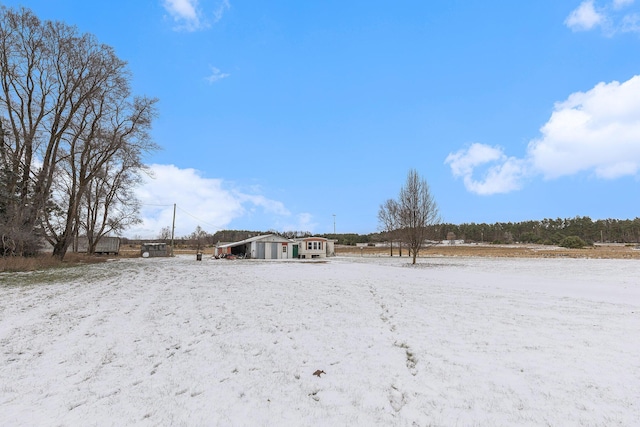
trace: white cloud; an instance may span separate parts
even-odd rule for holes
[[[211,233],[227,227],[233,220],[254,214],[269,214],[279,218],[288,218],[291,214],[281,202],[269,199],[261,195],[249,194],[226,188],[223,180],[202,177],[198,170],[192,169],[181,169],[173,165],[156,165],[151,165],[152,177],[145,177],[142,185],[136,189],[136,194],[143,205],[141,214],[143,223],[126,231],[125,235],[129,237],[139,236],[143,238],[154,238],[158,236],[162,228],[172,225],[173,204],[177,204],[175,236],[189,235],[198,224],[205,230]]]
[[[197,19],[196,6],[197,8],[197,0],[165,0],[165,8],[170,12],[176,16],[186,19],[190,20]]]
[[[225,78],[230,76],[230,74],[226,73],[222,73],[218,68],[214,67],[210,67],[211,69],[212,74],[207,77],[206,80],[210,83],[214,83]]]
[[[629,33],[627,32],[635,33],[640,32],[640,15],[635,13],[624,16],[622,20],[620,27],[620,31],[624,33]]]
[[[528,154],[535,169],[549,179],[585,171],[593,171],[600,178],[614,178],[626,175],[635,175],[640,169],[640,76],[636,76],[625,82],[600,83],[591,90],[572,94],[566,101],[556,104],[550,119],[541,129],[542,137],[529,143]]]
[[[261,207],[265,212],[282,216],[289,216],[290,212],[286,209],[283,203],[265,198],[264,196],[258,195],[237,194],[238,199],[242,202],[249,202],[257,207]]]
[[[565,24],[574,31],[583,31],[592,29],[604,21],[604,16],[595,10],[594,4],[594,0],[585,0],[574,10],[573,10],[565,21]]]
[[[217,3],[210,1],[205,1],[206,6],[213,3],[214,10],[203,10],[203,7],[198,0],[163,0],[163,5],[165,9],[171,16],[177,25],[174,29],[179,30],[194,31],[204,29],[210,27],[211,23],[216,23],[221,20],[225,12],[230,9],[230,4],[228,0],[222,0]]]
[[[621,9],[630,5],[634,3],[634,0],[614,0],[613,3],[614,10],[615,9]]]
[[[293,221],[286,221],[276,224],[276,229],[284,231],[304,231],[313,232],[318,228],[318,223],[314,221],[313,215],[309,213],[301,213],[292,217]]]
[[[610,37],[619,33],[640,32],[640,18],[637,12],[629,12],[627,9],[634,4],[635,0],[614,0],[610,2],[602,2],[600,7],[596,6],[595,0],[584,0],[576,9],[571,12],[565,21],[565,25],[574,31],[588,31],[599,27],[605,36]]]
[[[219,5],[217,9],[213,11],[214,23],[215,23],[221,20],[225,12],[230,9],[230,4],[228,0],[223,0]]]
[[[481,144],[475,143],[465,150],[461,150],[454,154],[450,154],[445,161],[450,164],[452,171],[455,176],[465,176],[471,173],[476,166],[502,159],[504,156],[502,149]]]
[[[178,25],[176,29],[192,31],[201,27],[200,15],[197,10],[198,4],[198,0],[164,0],[164,7],[173,18]]]
[[[485,195],[500,193],[506,193],[520,188],[525,169],[525,163],[515,158],[506,156],[501,148],[475,143],[466,148],[451,154],[446,158],[445,163],[449,164],[455,177],[462,177],[464,184],[468,191],[478,194]],[[481,180],[474,178],[480,167],[485,167]]]
[[[608,179],[638,175],[640,171],[640,76],[635,76],[625,82],[600,83],[589,91],[573,93],[565,101],[557,103],[549,120],[541,128],[541,136],[529,142],[526,155],[523,159],[505,156],[502,149],[481,144],[473,144],[468,148],[449,155],[445,162],[450,165],[453,176],[463,178],[465,186],[469,191],[479,194],[489,194],[509,192],[520,188],[523,180],[538,175],[551,179],[582,173],[593,173],[597,178]],[[489,165],[481,181],[474,178],[478,174],[478,168]]]

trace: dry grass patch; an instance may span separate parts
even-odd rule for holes
[[[127,244],[125,245],[121,245],[120,250],[120,256],[128,258],[136,258],[141,256],[141,250],[140,245]],[[187,247],[180,245],[176,245],[174,248],[174,255],[195,255],[199,251],[195,247]],[[202,247],[199,252],[202,253],[204,256],[209,255],[213,256],[215,252],[215,247],[206,246],[208,247]]]
[[[33,257],[6,257],[0,258],[0,272],[20,272],[63,268],[87,264],[106,262],[110,258],[101,256],[91,256],[86,254],[68,253],[62,261],[48,254],[44,254]]]
[[[640,251],[631,246],[619,245],[601,245],[580,249],[568,249],[555,246],[537,245],[508,245],[471,244],[467,245],[446,246],[440,245],[425,248],[420,251],[420,257],[446,256],[457,257],[495,257],[526,258],[584,258],[607,259],[640,259]],[[372,247],[366,247],[362,248],[351,246],[336,246],[336,255],[389,256],[390,248]],[[403,257],[409,257],[409,251],[403,248]],[[394,247],[394,256],[398,256],[398,248]]]

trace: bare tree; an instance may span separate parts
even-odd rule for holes
[[[171,238],[171,227],[169,226],[167,226],[162,228],[159,235],[158,234],[158,239],[168,242]]]
[[[84,194],[78,214],[78,228],[87,235],[89,253],[94,253],[95,249],[101,238],[112,233],[117,235],[123,232],[127,227],[140,223],[139,214],[140,204],[132,190],[138,180],[137,169],[131,167],[125,162],[110,162],[90,182],[87,190]]]
[[[103,93],[98,108],[89,107],[93,112],[79,117],[83,122],[69,143],[69,154],[61,159],[59,171],[65,171],[70,184],[65,202],[64,228],[59,232],[47,226],[48,236],[54,247],[54,254],[62,258],[73,236],[82,202],[88,202],[94,216],[101,207],[103,218],[98,229],[97,217],[84,217],[88,220],[84,223],[88,236],[92,234],[91,245],[95,246],[99,238],[110,231],[121,231],[136,221],[139,208],[137,201],[131,192],[131,184],[137,181],[139,171],[143,168],[140,157],[143,152],[156,148],[149,140],[147,130],[150,125],[154,112],[153,106],[154,100],[136,99],[132,102],[119,99],[129,88],[124,87],[119,89],[115,99],[108,93]]]
[[[208,233],[204,230],[198,225],[195,230],[187,237],[191,240],[196,243],[197,248],[197,252],[200,252],[201,248],[201,246],[205,244],[204,241],[206,240]]]
[[[28,9],[13,10],[2,7],[0,13],[0,118],[7,133],[2,135],[3,155],[8,166],[7,191],[18,196],[11,206],[10,224],[21,231],[36,234],[39,229],[46,231],[46,238],[54,247],[54,255],[62,259],[78,228],[79,208],[92,182],[115,156],[124,151],[139,162],[140,155],[157,147],[149,139],[148,131],[155,113],[155,100],[132,97],[130,89],[130,76],[125,63],[116,56],[112,48],[98,43],[92,35],[78,33],[77,29],[60,22],[41,21]]]
[[[53,109],[47,101],[47,94],[54,90],[55,83],[48,75],[53,66],[47,59],[51,49],[43,42],[46,30],[34,15],[23,9],[18,12],[1,7],[0,12],[0,100],[2,156],[5,179],[2,183],[4,192],[15,197],[8,199],[2,225],[2,238],[5,248],[10,247],[9,253],[13,255],[30,255],[31,251],[28,247],[33,239],[37,240],[35,229],[38,214],[44,205],[46,199],[35,191],[42,188],[42,183],[39,177],[47,175],[48,159],[42,159],[39,169],[34,164],[34,155],[40,146],[39,141],[48,136],[42,132],[47,114],[51,114]]]
[[[398,204],[394,199],[389,199],[380,206],[378,213],[378,219],[381,231],[385,232],[389,236],[390,246],[390,256],[393,256],[393,242],[398,230],[399,214],[398,216],[399,208]],[[400,246],[400,256],[402,256],[401,245]]]
[[[412,169],[408,172],[405,184],[401,189],[397,203],[398,207],[398,228],[401,239],[408,247],[413,264],[415,265],[416,259],[428,236],[428,227],[440,223],[439,211],[426,180],[420,177],[416,170]]]

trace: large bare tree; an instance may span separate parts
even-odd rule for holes
[[[3,183],[8,193],[17,195],[8,208],[9,214],[2,225],[4,230],[16,230],[17,239],[24,232],[34,235],[41,229],[54,248],[54,256],[63,258],[77,228],[79,207],[92,182],[119,153],[126,152],[139,164],[141,155],[156,148],[148,134],[154,114],[155,99],[133,97],[130,88],[130,76],[125,63],[116,56],[111,47],[98,43],[91,34],[79,34],[76,28],[60,22],[41,21],[28,9],[15,10],[2,7],[0,11],[0,119],[3,127],[2,154],[7,179]]]
[[[417,256],[427,240],[430,226],[434,225],[440,222],[439,210],[428,185],[425,179],[421,178],[416,169],[412,169],[408,172],[405,184],[401,189],[397,202],[397,218],[398,232],[403,243],[407,245],[413,264],[415,264]]]
[[[54,254],[62,258],[73,238],[82,201],[90,202],[94,210],[102,206],[104,214],[115,213],[109,208],[115,208],[116,204],[112,203],[117,195],[127,190],[126,185],[132,182],[131,174],[142,167],[140,159],[141,153],[155,148],[147,134],[154,112],[153,105],[155,101],[146,99],[135,99],[132,103],[128,100],[112,99],[111,94],[105,92],[98,106],[92,105],[79,118],[79,125],[67,144],[68,154],[62,157],[59,166],[60,173],[65,173],[69,183],[68,190],[63,204],[66,209],[63,218],[64,228],[49,227],[49,222],[45,221],[46,236],[54,246]],[[104,231],[95,228],[98,223],[94,221],[85,222],[87,233],[92,235],[95,245]],[[135,198],[130,198],[131,208],[137,211]],[[102,190],[102,193],[87,194],[89,190]],[[106,217],[101,223],[105,227],[108,223]],[[123,93],[119,92],[115,97],[119,98]]]

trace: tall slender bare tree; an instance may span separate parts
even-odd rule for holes
[[[399,207],[397,202],[393,199],[389,199],[380,206],[378,213],[378,218],[380,229],[388,235],[390,246],[390,256],[393,256],[393,242],[398,232],[399,214],[398,216]],[[401,243],[399,255],[402,256],[401,247]]]
[[[104,166],[103,170],[90,181],[89,187],[82,198],[81,207],[78,213],[78,232],[86,234],[89,253],[93,253],[101,238],[112,233],[119,234],[128,227],[140,222],[139,216],[140,205],[134,194],[133,189],[139,179],[138,172],[139,168],[131,165],[124,159],[115,159]]]

